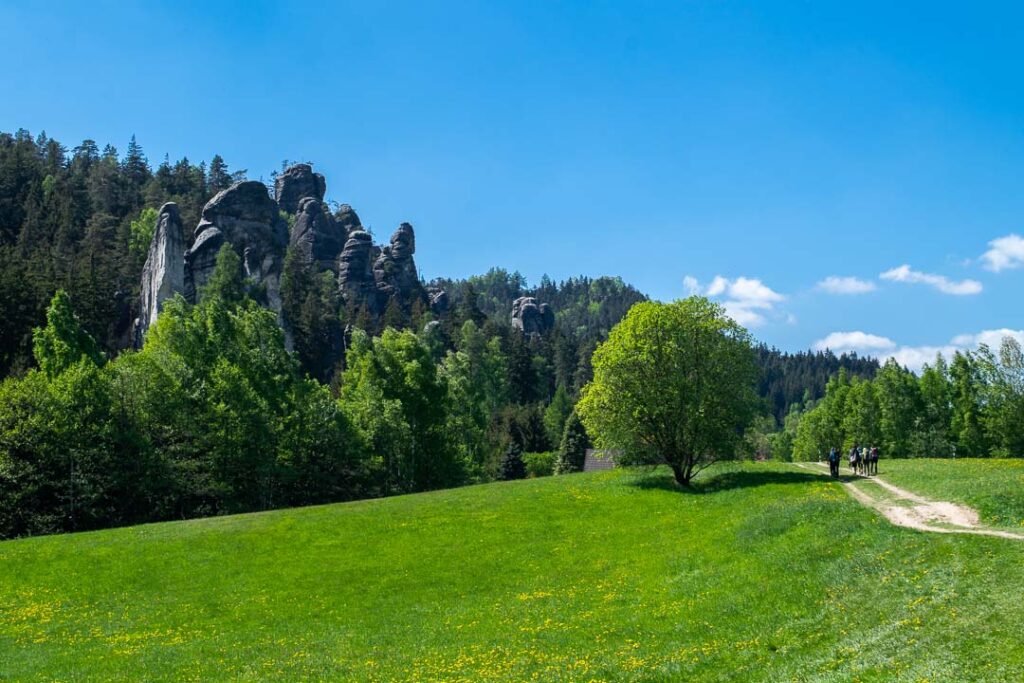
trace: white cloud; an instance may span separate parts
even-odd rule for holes
[[[982,344],[989,346],[990,348],[997,349],[1005,337],[1012,337],[1024,345],[1024,330],[1014,330],[1006,328],[995,330],[986,330],[976,334],[963,334],[955,337],[950,344],[965,348],[976,348]]]
[[[1011,234],[995,239],[989,242],[990,249],[982,255],[982,259],[985,263],[985,268],[994,272],[1021,267],[1024,263],[1024,238],[1016,234]]]
[[[957,352],[977,349],[983,343],[997,350],[1004,337],[1013,337],[1024,345],[1024,330],[1003,329],[985,330],[977,333],[956,335],[948,344],[942,345],[903,346],[886,337],[866,333],[861,331],[843,332],[834,332],[813,344],[814,350],[822,351],[828,349],[838,354],[856,352],[862,355],[873,355],[882,360],[893,358],[900,364],[915,372],[920,372],[924,364],[933,362],[939,353],[948,360]]]
[[[982,284],[976,280],[966,279],[958,282],[950,280],[944,276],[916,271],[912,270],[909,265],[905,264],[880,274],[881,279],[898,282],[926,284],[944,293],[954,295],[972,295],[979,294],[982,290]]]
[[[886,337],[870,334],[860,331],[853,331],[849,332],[834,332],[814,343],[813,349],[819,351],[830,349],[838,353],[855,351],[860,352],[869,352],[894,349],[897,345],[894,341]]]
[[[833,294],[848,295],[855,295],[862,294],[874,291],[876,287],[875,283],[854,277],[836,276],[829,276],[816,285],[817,289]]]
[[[749,327],[756,327],[766,323],[769,315],[775,312],[776,305],[784,301],[785,297],[767,286],[760,279],[741,277],[731,280],[720,275],[715,277],[707,287],[702,288],[696,278],[689,276],[684,277],[684,287],[689,295],[701,294],[705,296],[725,299],[722,303],[728,315],[740,324]]]

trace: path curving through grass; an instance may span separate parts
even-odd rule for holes
[[[867,476],[852,473],[840,476],[840,482],[852,497],[865,506],[877,511],[894,525],[929,532],[951,534],[966,534],[992,536],[1024,541],[1024,534],[990,527],[980,523],[978,513],[970,507],[947,501],[934,501],[902,488],[895,486],[875,475]],[[828,466],[822,463],[793,463],[802,469],[827,473]]]

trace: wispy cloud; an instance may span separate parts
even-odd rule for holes
[[[1024,344],[1024,330],[1003,329],[983,330],[977,333],[956,335],[948,344],[912,346],[898,344],[890,338],[858,331],[832,333],[812,345],[815,350],[830,350],[837,354],[855,352],[859,354],[875,356],[881,359],[895,358],[896,362],[915,372],[920,372],[925,364],[934,362],[936,356],[940,354],[949,359],[954,353],[977,349],[982,343],[997,349],[1005,337],[1011,337]]]
[[[981,283],[975,280],[967,279],[960,281],[952,281],[944,276],[916,271],[906,264],[880,274],[881,279],[898,282],[926,284],[944,293],[952,295],[975,295],[980,293],[983,288]]]
[[[728,315],[741,325],[755,327],[765,324],[769,315],[775,312],[777,304],[785,300],[785,296],[775,291],[756,278],[739,277],[731,280],[717,275],[707,287],[702,287],[697,279],[688,275],[684,280],[684,287],[688,294],[693,295],[698,294],[714,298],[724,299],[722,303]]]
[[[981,256],[986,269],[994,272],[1021,267],[1024,263],[1024,238],[1016,234],[1011,234],[995,239],[989,242],[990,249]]]
[[[833,294],[846,295],[855,295],[868,293],[873,291],[877,288],[874,282],[860,279],[856,277],[844,276],[829,276],[816,285],[817,289]]]

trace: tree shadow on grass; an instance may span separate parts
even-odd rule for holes
[[[643,489],[660,489],[690,495],[708,494],[737,489],[776,484],[805,484],[821,481],[825,476],[810,472],[767,471],[763,472],[743,471],[722,472],[705,478],[699,475],[691,481],[691,487],[679,486],[671,474],[663,471],[639,473],[632,486]]]

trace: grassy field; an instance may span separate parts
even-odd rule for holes
[[[788,465],[720,466],[691,493],[677,492],[667,475],[617,471],[482,486],[383,500],[0,543],[0,680],[205,680],[278,678],[282,680],[555,681],[679,680],[722,681],[937,681],[1018,680],[1024,665],[1024,543],[995,538],[926,534],[894,527],[850,499],[838,484]],[[894,481],[911,488],[918,482],[896,479],[913,468],[889,462]]]
[[[927,497],[964,503],[976,509],[985,524],[1018,530],[1024,527],[1024,459],[946,459],[921,459],[881,461],[879,475],[897,486],[910,489]]]

